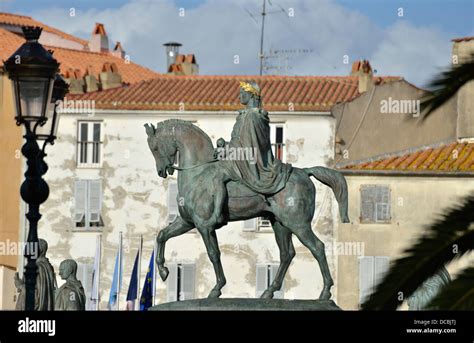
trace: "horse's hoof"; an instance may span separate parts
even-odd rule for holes
[[[166,281],[167,278],[169,274],[169,271],[167,267],[159,267],[159,273],[162,280],[162,281]]]
[[[264,291],[260,298],[268,299],[272,299],[274,295],[274,292],[268,289]]]
[[[331,297],[332,296],[330,290],[326,288],[323,288],[323,289],[319,297],[319,300],[329,300]]]
[[[221,295],[222,294],[220,290],[216,289],[214,289],[209,293],[208,298],[219,298]]]

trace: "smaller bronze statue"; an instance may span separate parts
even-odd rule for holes
[[[54,310],[54,295],[57,287],[54,269],[46,257],[46,253],[48,249],[48,245],[47,241],[43,239],[39,239],[38,246],[38,257],[36,260],[37,270],[37,274],[35,294],[35,311],[50,311]],[[16,305],[16,310],[25,310],[25,302],[26,298],[25,287],[25,283],[23,279],[20,279],[18,273],[16,273],[14,279],[15,285],[19,293]]]
[[[67,281],[57,291],[55,302],[55,310],[64,311],[85,311],[86,296],[81,282],[76,278],[77,264],[73,259],[69,259],[61,262],[59,269],[59,274],[62,279]]]

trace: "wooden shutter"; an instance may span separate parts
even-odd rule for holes
[[[243,221],[243,231],[256,231],[257,223],[257,219],[255,218],[251,218],[253,219],[250,219]]]
[[[168,186],[168,222],[171,223],[176,219],[179,213],[178,208],[177,198],[178,196],[178,188],[177,183],[174,182],[170,182]]]
[[[102,202],[102,191],[101,180],[90,180],[89,183],[89,193],[88,191],[89,197],[89,221],[95,223],[100,222],[100,218]]]
[[[267,289],[268,285],[268,265],[264,264],[266,265],[257,265],[256,268],[256,296],[257,298],[261,296],[263,292]]]
[[[363,256],[359,258],[359,303],[362,304],[371,294],[373,290],[374,280],[374,256]]]
[[[180,293],[180,300],[187,300],[195,298],[195,279],[196,275],[195,270],[195,264],[181,264]]]
[[[82,221],[86,214],[87,202],[87,181],[83,180],[76,180],[75,183],[75,208],[74,221],[75,223],[79,223]]]
[[[167,280],[167,301],[170,302],[174,301],[178,301],[178,265],[174,263],[170,264],[167,265],[167,266],[169,270],[169,274]]]
[[[279,266],[278,264],[272,264],[274,265],[270,265],[270,277],[269,284],[271,284],[274,280],[276,276]],[[278,291],[274,292],[274,299],[283,299],[284,297],[284,283],[283,281],[281,289]]]
[[[382,281],[386,274],[389,268],[389,262],[390,260],[388,256],[376,256],[375,259],[374,264],[375,262],[374,271],[375,269],[374,278],[374,287],[380,283]]]
[[[375,222],[375,211],[376,193],[376,189],[374,185],[363,185],[360,190],[361,192],[361,219],[360,217],[361,222]]]

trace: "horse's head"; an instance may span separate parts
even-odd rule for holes
[[[173,139],[173,132],[167,132],[163,129],[158,129],[153,126],[153,124],[144,124],[148,138],[147,139],[148,145],[155,159],[156,166],[157,172],[160,177],[167,178],[168,173],[172,175],[174,171],[173,167],[175,160],[177,152],[177,146]]]

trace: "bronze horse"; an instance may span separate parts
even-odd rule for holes
[[[295,253],[291,237],[293,233],[318,261],[324,284],[319,299],[330,299],[333,282],[326,259],[324,243],[315,236],[311,224],[315,209],[315,187],[309,176],[313,176],[321,182],[332,188],[339,205],[339,211],[342,222],[349,222],[347,211],[348,207],[347,186],[345,179],[341,173],[324,167],[300,168],[294,167],[284,189],[268,198],[254,192],[240,182],[230,181],[227,185],[228,194],[224,210],[224,224],[208,224],[213,213],[214,205],[213,179],[226,171],[219,165],[225,161],[213,161],[214,148],[209,136],[196,126],[183,120],[171,119],[158,123],[156,127],[145,123],[148,145],[155,159],[157,172],[160,177],[165,178],[176,169],[178,170],[178,205],[180,215],[169,225],[159,232],[157,240],[157,252],[156,261],[160,276],[164,282],[169,272],[165,264],[165,245],[167,240],[197,228],[202,237],[216,275],[216,284],[207,297],[218,298],[226,282],[220,258],[220,253],[216,231],[227,222],[244,220],[263,216],[270,218],[280,254],[280,264],[272,284],[262,293],[262,298],[272,298],[275,291],[280,290],[285,275]],[[173,166],[178,152],[178,167]]]

